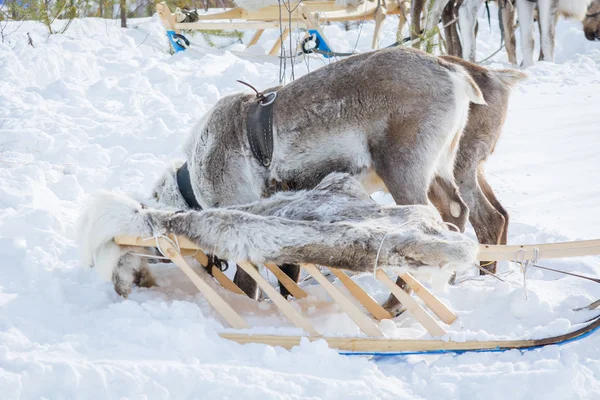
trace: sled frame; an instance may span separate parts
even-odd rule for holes
[[[252,277],[284,316],[303,331],[302,336],[286,336],[251,334],[240,332],[222,332],[219,336],[242,344],[258,343],[289,348],[299,345],[303,337],[311,341],[322,339],[331,347],[342,351],[363,353],[402,354],[418,352],[500,351],[506,349],[528,349],[568,341],[600,328],[600,317],[579,330],[567,334],[545,339],[525,340],[472,341],[460,342],[438,340],[447,332],[437,320],[409,294],[400,289],[384,270],[378,269],[375,276],[406,306],[406,312],[418,321],[434,339],[386,339],[375,321],[391,318],[390,314],[373,299],[341,269],[329,268],[352,296],[347,295],[331,283],[314,264],[300,264],[325,290],[342,311],[347,314],[367,337],[327,337],[322,335],[270,284],[262,277],[254,266],[245,259],[236,263]],[[183,256],[193,256],[203,267],[208,268],[208,258],[203,250],[186,238],[169,236],[170,240],[127,236],[117,236],[114,240],[117,245],[139,247],[158,247],[176,265],[182,270],[226,323],[233,329],[240,330],[249,328],[248,324],[204,278],[196,273]],[[536,254],[541,258],[556,258],[595,255],[600,254],[600,240],[583,241],[530,245],[480,245],[477,259],[481,261],[519,260],[530,259]],[[458,318],[454,312],[409,273],[405,273],[400,276],[430,310],[445,324],[452,324]],[[212,276],[223,288],[240,295],[244,295],[240,288],[217,268],[212,267]],[[282,278],[282,283],[297,299],[308,296],[293,280]],[[266,268],[273,272],[278,279],[283,277],[283,273],[274,263],[265,263]],[[371,318],[357,304],[363,307],[370,314]]]
[[[300,266],[307,272],[322,286],[331,298],[340,308],[359,328],[363,333],[373,338],[383,338],[383,334],[376,321],[391,318],[390,314],[373,299],[341,270],[329,268],[340,280],[351,296],[348,296],[329,281],[315,265],[306,263]],[[161,252],[183,271],[225,322],[234,329],[244,329],[249,327],[243,319],[201,276],[197,274],[184,258],[180,252],[194,250],[193,257],[207,269],[208,258],[203,250],[185,238],[181,237],[170,237],[170,241],[163,238],[158,241]],[[294,325],[300,328],[311,337],[322,337],[320,333],[272,286],[263,278],[255,267],[248,260],[239,260],[235,263],[252,277],[284,316]],[[413,316],[425,329],[430,334],[435,337],[442,337],[446,332],[442,326],[419,302],[402,290],[380,268],[376,275],[377,279],[384,283],[405,306],[408,314]],[[442,302],[409,273],[405,273],[401,275],[427,307],[445,324],[450,324],[456,320],[456,315]],[[273,262],[264,264],[296,298],[303,298],[308,295],[290,278],[285,279],[282,271]],[[119,245],[141,247],[157,247],[156,239],[127,236],[117,236],[114,241]],[[214,278],[224,288],[236,294],[243,294],[240,288],[217,268],[213,267],[211,271]],[[179,243],[179,252],[175,247],[172,243]]]

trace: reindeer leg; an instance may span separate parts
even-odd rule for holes
[[[528,67],[534,64],[533,58],[534,44],[533,14],[534,12],[535,4],[527,0],[516,0],[517,11],[518,15],[521,35],[521,43],[523,58],[522,63],[523,67]]]
[[[487,199],[497,211],[503,216],[504,220],[503,229],[497,244],[503,245],[507,245],[507,239],[509,220],[509,215],[506,210],[498,200],[493,191],[491,187],[487,181],[484,174],[483,168],[480,168],[478,171],[477,181],[479,184],[482,191]]]
[[[516,12],[515,8],[509,0],[499,0],[500,6],[502,29],[503,27],[505,48],[508,56],[509,62],[514,65],[517,65],[516,50],[515,25],[514,24]]]
[[[444,27],[444,36],[446,41],[447,51],[447,55],[458,56],[462,55],[455,50],[455,45],[454,36],[452,30],[455,24],[449,25],[447,24],[454,19],[454,2],[455,1],[451,0],[446,6],[443,11],[442,16],[442,23]]]
[[[411,30],[410,34],[411,40],[414,40],[420,36],[421,32],[421,14],[423,10],[424,0],[413,0],[411,3]],[[412,47],[416,48],[420,48],[420,42],[413,42]]]
[[[507,224],[505,218],[501,212],[497,211],[493,204],[489,201],[481,185],[482,181],[492,195],[491,189],[485,180],[481,166],[475,170],[471,169],[455,171],[462,195],[470,209],[470,216],[469,220],[475,231],[479,243],[484,244],[500,244]],[[496,263],[482,262],[482,266],[487,270],[493,273],[496,271]]]
[[[247,296],[254,300],[257,300],[259,295],[259,289],[257,284],[255,280],[245,271],[241,268],[236,265],[237,269],[233,281]]]
[[[436,176],[429,188],[429,198],[440,214],[443,220],[453,224],[462,232],[465,230],[467,219],[470,213],[470,207],[463,199],[455,182]]]
[[[460,7],[458,12],[459,16],[459,24],[464,44],[462,48],[462,58],[475,63],[476,51],[477,18],[477,13],[483,2],[482,0],[465,0]]]
[[[300,265],[296,264],[287,264],[287,263],[279,266],[280,269],[295,282],[298,283],[299,278],[300,274]],[[278,281],[280,293],[284,298],[291,294],[285,286],[279,281]]]

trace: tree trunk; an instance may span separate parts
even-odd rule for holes
[[[126,0],[120,0],[120,12],[121,26],[122,28],[126,28],[127,26],[127,11]]]

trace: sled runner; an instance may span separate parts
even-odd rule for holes
[[[572,332],[543,339],[520,340],[462,341],[386,339],[374,321],[390,318],[389,314],[362,289],[349,278],[344,271],[331,268],[332,272],[371,315],[372,319],[355,306],[353,302],[327,280],[315,265],[307,264],[301,265],[325,290],[340,307],[368,337],[324,337],[274,288],[265,280],[251,264],[245,261],[238,261],[238,265],[250,275],[284,315],[294,324],[305,332],[307,336],[256,335],[226,332],[219,334],[224,338],[241,343],[258,343],[289,348],[298,345],[303,337],[312,340],[323,339],[332,347],[345,354],[380,355],[393,355],[477,351],[501,351],[509,349],[527,350],[553,344],[561,344],[585,337],[600,327],[600,316],[595,317],[582,327]],[[206,281],[193,271],[182,255],[182,251],[194,251],[194,256],[205,268],[210,264],[204,251],[184,237],[147,238],[128,236],[116,236],[114,242],[122,246],[156,247],[185,273],[207,300],[231,327],[237,329],[250,328],[246,322]],[[531,245],[512,245],[502,246],[480,245],[478,259],[482,261],[514,260],[527,263],[543,258],[555,258],[594,255],[600,253],[600,240]],[[439,338],[447,332],[434,317],[408,294],[399,288],[381,268],[375,274],[405,306],[408,313],[420,323],[432,337]],[[456,314],[409,273],[403,273],[402,277],[414,292],[443,323],[452,324],[457,318]],[[225,288],[240,295],[241,290],[217,268],[212,267],[212,275]],[[289,279],[281,279],[282,284],[297,298],[306,296],[303,290]],[[265,264],[280,279],[283,274],[275,264]],[[594,309],[594,302],[588,309]]]

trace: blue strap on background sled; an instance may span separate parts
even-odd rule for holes
[[[316,44],[315,48],[325,53],[321,53],[325,58],[329,58],[334,56],[326,53],[333,53],[332,51],[326,42],[317,30],[311,29],[308,30],[308,31],[310,35],[314,35]]]
[[[181,43],[185,43],[185,45],[189,46],[189,41],[182,35],[175,33],[175,31],[171,30],[167,30],[167,36],[173,48],[176,53],[182,51],[183,51],[187,48]]]

